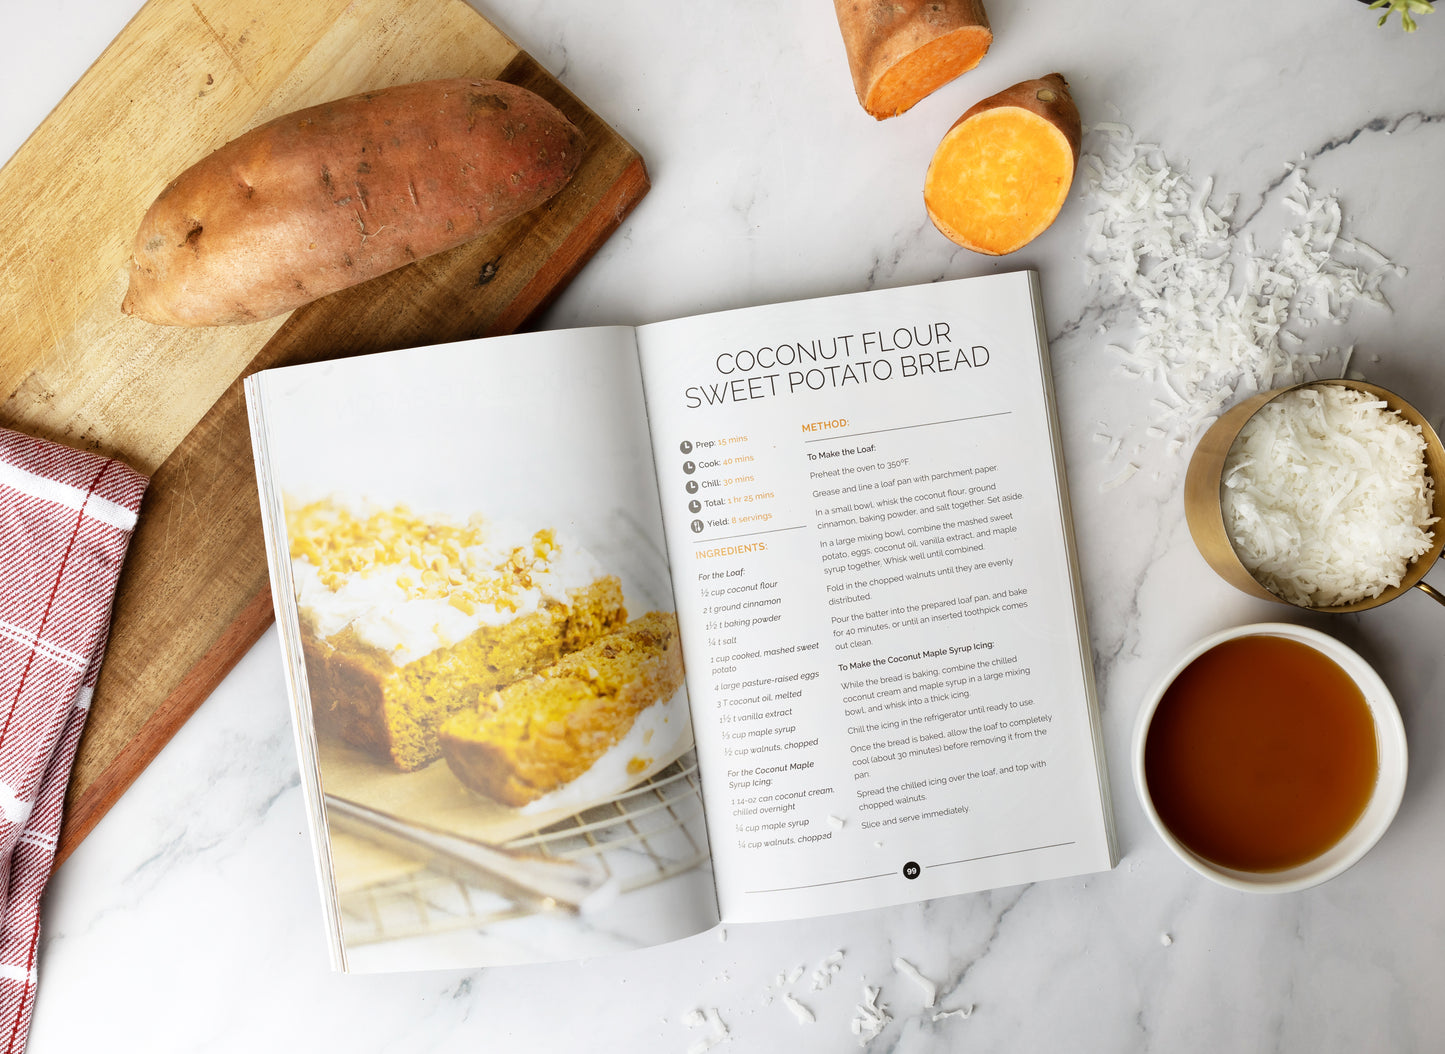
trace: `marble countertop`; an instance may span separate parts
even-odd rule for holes
[[[632,141],[648,161],[654,189],[540,322],[544,327],[641,322],[754,303],[1035,267],[1045,292],[1122,855],[1114,872],[870,913],[761,927],[735,927],[663,947],[579,963],[486,971],[344,977],[329,971],[275,634],[262,638],[56,875],[47,896],[32,1050],[69,1050],[608,1051],[839,1051],[857,1047],[849,1026],[869,984],[892,1017],[870,1050],[1281,1051],[1438,1049],[1445,1022],[1445,898],[1439,894],[1445,862],[1445,613],[1418,591],[1361,615],[1311,616],[1237,593],[1212,574],[1189,541],[1180,498],[1187,454],[1146,430],[1164,396],[1156,380],[1129,377],[1110,345],[1130,343],[1131,301],[1090,278],[1087,230],[1098,200],[1081,179],[1055,226],[1029,247],[1000,261],[958,250],[933,230],[921,209],[921,175],[942,132],[972,102],[1019,80],[1057,70],[1069,77],[1086,123],[1126,126],[1195,186],[1240,196],[1234,226],[1269,247],[1291,222],[1284,202],[1297,164],[1315,193],[1339,201],[1346,230],[1404,269],[1383,281],[1390,307],[1364,303],[1305,336],[1328,347],[1355,346],[1351,369],[1408,396],[1436,423],[1445,412],[1445,257],[1439,167],[1445,156],[1445,84],[1439,76],[1445,12],[1426,16],[1410,37],[1351,0],[1142,5],[1121,0],[989,0],[996,45],[980,67],[899,118],[877,124],[855,104],[833,13],[825,0],[660,5],[642,0],[486,0],[483,11]],[[1402,808],[1386,836],[1353,870],[1314,890],[1275,897],[1228,892],[1193,875],[1154,836],[1131,789],[1126,752],[1135,714],[1152,681],[1195,639],[1230,624],[1282,619],[1323,627],[1367,656],[1395,692],[1408,732],[1412,765]],[[132,15],[139,0],[58,0],[7,13],[0,157],[8,157]],[[893,963],[901,956],[939,986],[936,1006]],[[810,977],[834,951],[844,953],[828,987],[813,991]],[[787,989],[817,1018],[802,1023],[779,996]]]

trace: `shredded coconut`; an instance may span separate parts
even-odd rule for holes
[[[975,1007],[971,1004],[966,1007],[954,1008],[956,1009],[935,1012],[931,1017],[934,1022],[948,1018],[955,1017],[966,1019],[970,1017]]]
[[[783,998],[786,1005],[800,1024],[814,1023],[815,1019],[814,1013],[789,993],[785,993]]]
[[[812,975],[812,990],[818,991],[828,987],[836,974],[840,971],[845,952],[840,949],[826,957]]]
[[[878,1003],[880,988],[864,984],[863,988],[864,994],[864,1001],[855,1007],[855,1015],[850,1024],[851,1030],[859,1039],[859,1046],[865,1046],[880,1034],[891,1019],[886,1007]]]
[[[1089,209],[1085,219],[1086,272],[1091,284],[1137,325],[1134,342],[1107,344],[1123,375],[1154,385],[1161,396],[1152,403],[1148,438],[1176,452],[1226,407],[1252,393],[1346,371],[1349,349],[1310,350],[1298,332],[1325,320],[1342,321],[1358,302],[1389,307],[1382,286],[1387,277],[1405,273],[1379,251],[1346,233],[1340,202],[1311,188],[1298,168],[1291,167],[1281,186],[1283,205],[1292,219],[1273,253],[1256,246],[1253,235],[1236,228],[1238,195],[1217,196],[1212,178],[1197,185],[1171,165],[1159,146],[1140,142],[1124,123],[1109,122],[1093,124],[1079,171]],[[1117,487],[1133,473],[1127,471],[1104,485]]]
[[[1226,459],[1221,496],[1225,526],[1239,559],[1263,586],[1295,605],[1332,607],[1378,596],[1385,588],[1398,585],[1412,560],[1430,549],[1434,486],[1425,470],[1425,441],[1421,430],[1366,393],[1338,385],[1322,385],[1290,391],[1266,404],[1243,426]]]
[[[919,987],[923,994],[925,1007],[932,1007],[935,1003],[937,996],[937,985],[926,977],[910,962],[900,957],[896,957],[893,963],[895,969]]]
[[[710,1028],[709,1034],[693,1043],[687,1048],[687,1054],[704,1054],[723,1041],[729,1038],[730,1033],[715,1008],[710,1008],[705,1011],[693,1010],[683,1018],[689,1028],[694,1028],[706,1023]]]
[[[1126,464],[1123,470],[1115,476],[1101,484],[1100,489],[1103,491],[1111,490],[1123,484],[1140,470],[1137,463],[1130,462]]]

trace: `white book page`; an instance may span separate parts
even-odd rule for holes
[[[722,313],[639,328],[639,340],[720,901],[725,921],[756,921],[834,913],[1107,868],[1114,863],[1107,796],[1096,752],[1096,708],[1054,441],[1046,359],[1032,274],[1020,273]]]

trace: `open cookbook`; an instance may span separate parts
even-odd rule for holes
[[[263,371],[245,382],[276,612],[333,963],[350,971],[465,967],[585,957],[677,939],[719,925],[841,913],[1107,869],[1117,858],[1037,275],[1020,272],[709,314],[655,324],[504,336]]]

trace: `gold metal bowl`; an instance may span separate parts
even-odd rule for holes
[[[1413,406],[1394,393],[1375,384],[1346,380],[1322,380],[1302,383],[1261,393],[1241,402],[1220,416],[1199,440],[1187,470],[1184,489],[1186,518],[1194,543],[1210,567],[1226,581],[1251,596],[1296,606],[1261,585],[1239,559],[1225,527],[1221,499],[1221,488],[1226,458],[1243,426],[1263,406],[1287,392],[1301,388],[1339,385],[1379,398],[1408,421],[1420,428],[1426,442],[1426,470],[1434,485],[1434,515],[1443,521],[1435,525],[1432,547],[1410,564],[1398,585],[1385,588],[1379,595],[1352,603],[1326,607],[1311,607],[1307,610],[1337,613],[1360,611],[1379,606],[1416,587],[1445,605],[1445,596],[1422,580],[1445,548],[1445,447],[1431,425]]]

